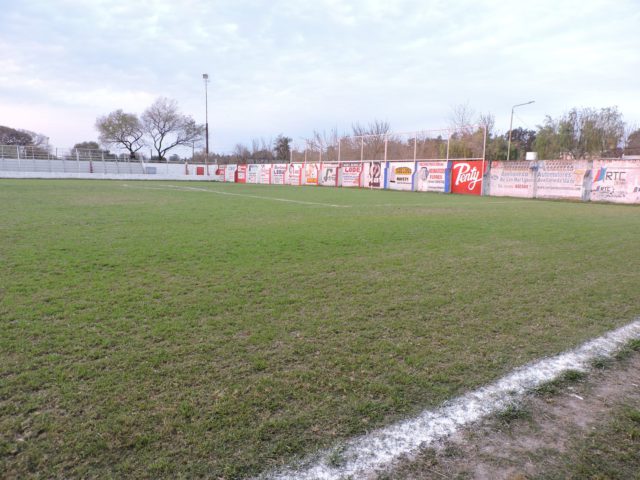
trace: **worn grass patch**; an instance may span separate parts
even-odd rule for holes
[[[510,426],[513,422],[518,421],[531,420],[531,412],[526,406],[519,403],[512,403],[502,410],[496,413],[495,416],[496,420],[505,426]]]
[[[640,478],[640,410],[637,405],[623,404],[616,406],[607,422],[600,425],[585,437],[579,439],[575,439],[570,449],[563,457],[563,462],[549,469],[539,476],[540,480],[562,479],[600,479],[623,480]]]
[[[637,240],[640,236],[640,216],[634,207],[341,189],[197,184],[201,187],[251,197],[159,188],[163,183],[78,181],[0,181],[0,404],[0,469],[9,477],[179,477],[242,478],[413,413],[488,382],[540,356],[555,354],[639,316]],[[255,196],[316,203],[289,203]]]
[[[587,375],[585,372],[571,369],[564,372],[555,379],[544,383],[533,390],[534,393],[540,395],[555,395],[565,388],[568,385],[584,380]]]

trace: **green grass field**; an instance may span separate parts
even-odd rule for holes
[[[566,349],[640,316],[640,211],[638,207],[343,189],[212,184],[100,181],[1,181],[0,194],[0,470],[5,478],[41,477],[147,478],[203,477],[231,479],[254,475],[325,446],[404,417],[487,382],[531,360]],[[197,189],[231,193],[225,196]]]

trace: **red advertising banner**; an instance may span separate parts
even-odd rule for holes
[[[223,165],[213,165],[213,173],[214,181],[217,181],[224,182],[225,176],[225,166]]]
[[[482,195],[482,185],[484,170],[484,162],[481,160],[471,160],[469,161],[455,161],[452,163],[451,182],[451,193],[474,195]]]
[[[236,172],[236,182],[239,183],[246,183],[247,173],[247,165],[238,165]]]

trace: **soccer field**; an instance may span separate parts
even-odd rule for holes
[[[0,180],[0,472],[9,478],[40,477],[180,477],[243,478],[282,465],[313,451],[412,414],[488,382],[529,361],[562,351],[640,315],[640,207],[333,188],[194,183]]]

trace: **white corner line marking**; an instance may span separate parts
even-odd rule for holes
[[[437,443],[461,428],[501,410],[520,398],[528,391],[557,377],[569,369],[584,370],[589,369],[589,363],[597,358],[610,356],[630,340],[640,337],[640,318],[631,323],[585,343],[574,349],[558,355],[533,362],[519,368],[490,384],[451,400],[434,410],[425,410],[416,417],[380,429],[348,441],[339,448],[329,449],[298,464],[278,470],[263,473],[258,479],[281,480],[336,480],[346,478],[361,478],[391,464],[401,456],[414,454],[421,448]],[[340,459],[339,465],[335,465],[336,453]]]

